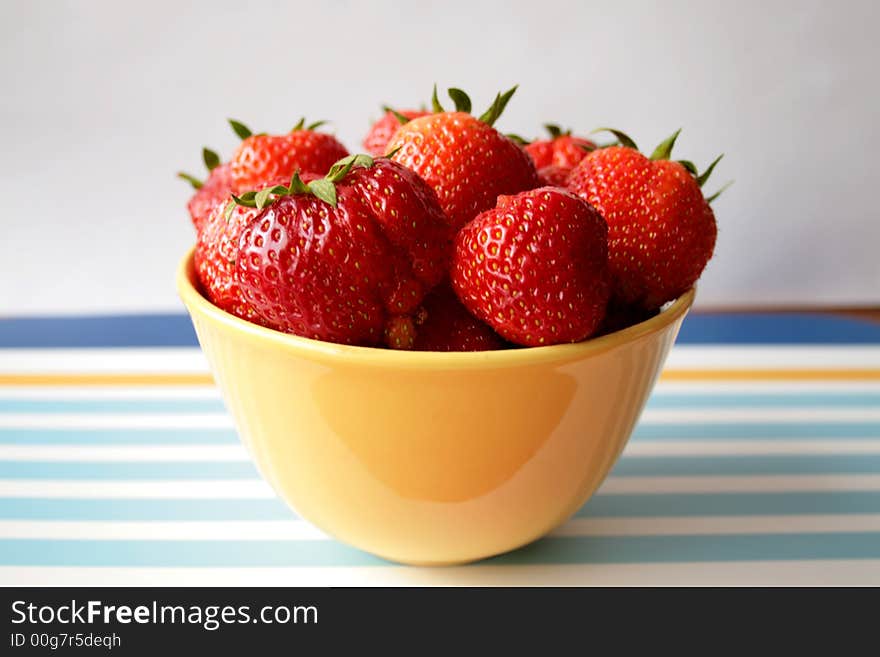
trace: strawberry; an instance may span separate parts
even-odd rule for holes
[[[305,119],[301,119],[291,132],[282,135],[252,134],[249,128],[237,121],[230,120],[231,125],[238,136],[243,140],[230,160],[233,189],[237,193],[258,188],[267,181],[279,178],[289,179],[296,171],[311,171],[324,175],[337,160],[348,155],[347,149],[332,135],[315,131],[324,122],[318,122],[305,126]]]
[[[596,144],[590,140],[580,137],[572,136],[571,131],[563,131],[559,126],[552,124],[546,124],[545,127],[550,134],[550,139],[533,141],[524,147],[538,169],[554,166],[570,169],[577,165],[588,153],[596,148]]]
[[[580,341],[594,333],[604,317],[609,295],[607,252],[607,227],[597,211],[568,191],[551,187],[543,187],[511,196],[500,196],[496,207],[481,214],[459,231],[455,241],[450,279],[458,297],[469,311],[488,324],[505,339],[525,347]]]
[[[538,170],[538,177],[541,186],[548,186],[565,187],[571,171],[571,169],[555,165],[549,165]]]
[[[505,346],[499,336],[488,326],[471,315],[458,299],[448,285],[441,284],[424,299],[421,323],[417,326],[414,348],[421,351],[480,351],[501,349]]]
[[[697,175],[695,166],[687,161],[673,161],[669,159],[678,132],[658,146],[650,158],[642,155],[629,137],[613,130],[622,145],[595,150],[580,162],[569,177],[568,188],[595,207],[605,219],[609,228],[609,259],[613,280],[615,302],[624,305],[637,305],[648,310],[657,308],[688,290],[698,279],[713,253],[716,237],[716,221],[708,200],[704,198],[701,189],[720,158],[716,159],[703,174]]]
[[[449,255],[450,237],[446,219],[431,189],[412,172],[391,160],[359,155],[340,160],[325,177],[304,181],[296,173],[288,187],[278,186],[240,197],[238,201],[261,209],[240,237],[237,264],[239,281],[250,311],[261,321],[280,330],[315,339],[354,345],[378,345],[387,332],[386,342],[392,346],[410,347],[414,336],[412,318],[428,291],[444,277]]]
[[[198,233],[207,219],[215,205],[227,198],[232,188],[231,173],[229,164],[221,164],[219,156],[213,151],[207,148],[203,148],[203,160],[209,172],[208,177],[204,182],[189,174],[182,172],[177,173],[179,177],[189,182],[196,191],[190,199],[187,206],[192,221]]]
[[[534,141],[523,145],[524,150],[528,153],[538,170],[539,179],[542,186],[555,186],[564,187],[571,170],[576,165],[585,157],[587,153],[596,148],[596,144],[585,138],[572,136],[570,130],[565,132],[558,126],[551,123],[544,126],[550,134],[550,139]]]
[[[255,321],[256,317],[245,302],[238,284],[236,265],[240,236],[245,227],[259,214],[259,209],[233,204],[228,206],[231,196],[228,191],[225,196],[217,200],[199,231],[194,256],[194,263],[199,280],[206,295],[214,304],[223,310],[244,319]],[[269,186],[285,181],[272,182]]]
[[[403,110],[397,111],[387,106],[383,108],[385,114],[373,124],[362,142],[367,153],[378,157],[386,154],[388,143],[400,126],[416,118],[431,114],[424,110]]]
[[[515,87],[502,95],[498,95],[489,110],[478,118],[470,116],[471,102],[465,93],[457,89],[450,89],[449,93],[456,105],[456,112],[446,112],[438,101],[435,88],[433,103],[434,114],[412,120],[399,128],[388,145],[392,159],[413,170],[433,188],[454,229],[458,229],[481,212],[493,207],[498,195],[515,193],[538,186],[537,173],[530,159],[516,143],[492,127],[515,91]]]

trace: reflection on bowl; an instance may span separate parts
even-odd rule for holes
[[[178,270],[178,290],[191,315],[199,340],[241,437],[265,478],[298,514],[339,539],[390,560],[421,565],[462,563],[494,555],[531,542],[567,520],[601,484],[625,446],[693,299],[692,289],[652,319],[615,333],[576,344],[487,352],[459,353],[410,352],[338,345],[279,333],[236,318],[213,306],[198,290],[190,252]]]

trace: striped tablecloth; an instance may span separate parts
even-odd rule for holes
[[[880,325],[812,315],[716,315],[689,316],[658,386],[619,464],[594,498],[554,535],[516,552],[467,567],[424,569],[395,566],[330,539],[288,510],[258,476],[237,439],[185,316],[165,316],[0,320],[0,584],[176,585],[503,584],[750,584],[789,583],[880,584]]]

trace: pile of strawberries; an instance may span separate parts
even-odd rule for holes
[[[548,124],[550,139],[528,143],[493,127],[516,89],[497,95],[491,107],[479,117],[471,115],[471,100],[460,89],[448,89],[456,110],[442,108],[435,89],[431,111],[390,110],[369,130],[363,145],[370,154],[351,155],[335,137],[302,120],[288,134],[254,134],[238,121],[229,121],[242,141],[227,163],[207,148],[202,152],[210,174],[204,182],[181,173],[197,190],[187,205],[198,235],[194,264],[205,295],[222,310],[272,329],[335,343],[437,351],[472,351],[576,342],[646,318],[694,285],[714,252],[716,225],[710,202],[700,191],[718,160],[701,173],[689,161],[670,159],[677,132],[646,158],[626,134],[610,129],[616,142],[602,146]]]

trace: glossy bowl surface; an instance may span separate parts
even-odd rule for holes
[[[390,560],[419,565],[455,564],[484,558],[522,546],[544,535],[570,517],[602,483],[626,444],[695,295],[692,289],[653,318],[623,330],[577,344],[476,353],[411,352],[338,345],[272,331],[228,315],[206,300],[197,287],[191,251],[180,264],[177,289],[190,314],[202,347],[241,438],[265,478],[297,513],[337,539]]]

